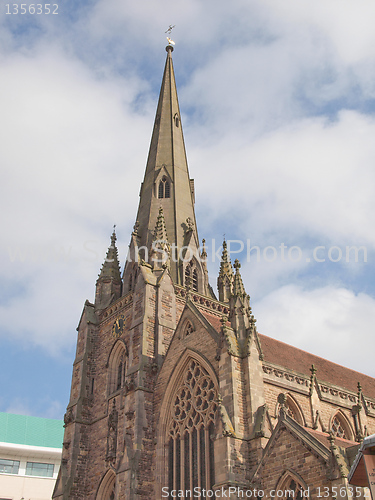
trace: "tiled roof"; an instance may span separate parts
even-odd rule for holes
[[[309,428],[305,428],[305,430],[311,434],[316,439],[329,449],[330,448],[329,435],[329,434],[321,431],[315,430]],[[342,448],[346,448],[354,446],[358,446],[358,442],[348,440],[337,437],[335,437],[334,444]]]
[[[259,333],[259,337],[265,361],[277,365],[281,368],[292,370],[310,377],[311,374],[310,369],[313,364],[317,370],[316,376],[319,381],[334,385],[352,392],[357,392],[357,383],[360,382],[362,389],[364,395],[375,399],[375,379],[371,377],[329,361],[325,359]],[[200,311],[218,333],[221,331],[221,322],[219,317],[210,313],[202,308]],[[229,321],[226,325],[230,326]]]
[[[43,447],[58,448],[62,448],[64,430],[62,421],[53,419],[48,419],[30,416],[12,414],[8,413],[0,413],[0,442]]]
[[[199,306],[198,305],[198,309],[207,320],[220,335],[222,325],[221,320],[222,316],[218,316],[210,313],[206,310],[203,308],[199,308]],[[227,325],[230,326],[230,322],[227,322]]]
[[[311,375],[310,368],[313,363],[317,370],[316,376],[319,381],[329,383],[353,392],[357,392],[357,383],[360,382],[364,395],[375,398],[375,379],[312,354],[282,342],[260,334],[259,336],[265,361],[275,364],[281,367],[296,371],[307,376]]]

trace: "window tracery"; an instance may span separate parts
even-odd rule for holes
[[[292,408],[288,402],[289,401],[287,401],[285,406],[287,415],[288,415],[295,420],[296,420],[296,416]]]
[[[185,329],[185,336],[187,336],[194,331],[193,325],[188,321],[186,326]]]
[[[302,499],[303,497],[304,490],[301,484],[291,477],[289,477],[289,481],[285,483],[285,494],[284,498],[287,499],[291,498],[296,499]]]
[[[278,399],[279,406],[278,404],[277,415],[280,411],[282,405],[286,414],[297,422],[301,425],[305,425],[305,420],[302,412],[298,404],[290,394],[280,393]]]
[[[333,418],[331,424],[330,430],[332,434],[336,437],[344,439],[349,439],[350,437],[348,434],[347,427],[344,423],[343,420],[339,414],[337,413]]]
[[[189,364],[183,380],[173,399],[174,406],[168,429],[169,436],[168,449],[168,481],[170,489],[192,490],[196,487],[211,489],[215,481],[214,470],[214,445],[213,441],[215,414],[217,407],[217,391],[214,384],[207,371],[195,360],[191,360]]]

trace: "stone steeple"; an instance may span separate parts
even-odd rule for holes
[[[136,238],[130,246],[130,260],[152,264],[151,257],[156,254],[152,250],[152,245],[154,241],[154,230],[157,224],[160,207],[163,211],[165,227],[171,249],[169,271],[174,283],[184,285],[185,268],[189,264],[195,267],[199,275],[199,292],[211,295],[206,282],[204,269],[201,260],[197,228],[194,207],[194,184],[189,175],[172,58],[173,46],[166,46],[167,55],[159,98],[144,179],[140,191],[140,198],[137,216],[137,233]],[[128,270],[125,268],[124,283],[126,288]],[[186,247],[191,248],[188,254],[191,258],[186,258]]]
[[[219,274],[218,278],[217,283],[219,294],[219,300],[223,302],[229,302],[230,297],[232,293],[233,287],[233,271],[231,262],[228,254],[226,241],[224,239],[223,244],[223,249],[221,261]]]
[[[118,251],[116,245],[117,238],[114,228],[111,238],[111,243],[107,251],[106,257],[102,266],[96,285],[96,291],[95,304],[99,309],[107,307],[112,302],[121,296],[121,282],[120,267],[118,257]]]

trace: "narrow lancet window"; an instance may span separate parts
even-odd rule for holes
[[[166,176],[162,176],[164,177],[160,180],[158,190],[158,197],[159,199],[164,198],[170,198],[170,184]]]
[[[192,287],[194,291],[198,292],[198,274],[197,269],[194,269],[193,272]]]
[[[165,198],[170,198],[170,185],[168,180],[166,180],[165,183]]]
[[[116,391],[122,387],[122,378],[123,368],[123,364],[122,360],[121,360],[118,366],[117,379]]]

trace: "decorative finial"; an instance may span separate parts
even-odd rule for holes
[[[233,265],[236,270],[237,273],[239,269],[240,269],[241,265],[238,259],[236,259],[234,263],[234,265]]]
[[[117,239],[116,234],[116,224],[114,224],[113,227],[113,232],[111,237],[111,241],[113,247],[114,246]]]
[[[361,405],[362,395],[362,387],[359,381],[357,384],[357,393],[358,405]]]
[[[207,254],[205,244],[206,240],[204,239],[202,239],[203,248],[202,251],[201,255],[203,260],[206,260],[207,258]]]

